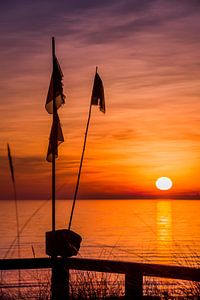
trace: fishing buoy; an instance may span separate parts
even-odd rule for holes
[[[82,239],[80,235],[71,230],[67,229],[60,229],[62,230],[58,230],[46,232],[46,254],[49,256],[53,257],[57,256],[66,257],[76,256],[78,253]]]

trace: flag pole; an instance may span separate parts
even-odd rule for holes
[[[56,167],[55,156],[55,152],[56,148],[55,143],[53,143],[52,152],[52,231],[55,231],[55,202],[56,194],[55,196],[56,176]],[[54,67],[55,49],[55,39],[56,38],[52,37],[52,56],[53,74],[53,122],[55,125],[54,121],[55,121],[56,114],[57,108],[56,110],[55,95],[54,78],[55,74],[54,73]]]
[[[14,195],[15,203],[16,220],[17,230],[18,249],[18,255],[19,259],[21,255],[20,246],[20,236],[19,223],[19,219],[18,204],[17,197],[16,186],[14,173],[14,169],[12,159],[10,148],[9,144],[7,144],[8,156],[10,168],[11,175],[13,186]]]
[[[11,175],[13,186],[14,196],[15,204],[16,222],[17,244],[18,254],[18,258],[21,258],[20,240],[19,220],[19,216],[18,203],[17,198],[16,185],[15,181],[14,168],[11,153],[9,144],[7,144],[7,148],[8,154],[9,163]],[[20,294],[21,276],[21,272],[19,268],[18,273],[18,280],[19,284],[18,289],[18,297],[19,299],[21,292]]]
[[[80,179],[82,167],[84,156],[86,145],[87,138],[89,126],[90,122],[92,106],[92,102],[91,101],[90,105],[88,117],[88,121],[87,122],[85,136],[84,141],[82,154],[80,163],[78,175],[75,191],[74,195],[72,208],[69,222],[68,229],[70,230],[72,222],[73,215],[75,206],[76,199],[78,191]],[[98,67],[96,67],[96,72],[97,74]]]

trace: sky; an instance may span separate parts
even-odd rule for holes
[[[101,113],[97,107],[93,107],[78,198],[101,198],[180,197],[195,197],[199,195],[200,187],[199,175],[200,165],[200,65],[200,2],[196,0],[176,0],[172,1],[158,0],[119,0],[111,1],[73,0],[42,0],[22,0],[14,1],[9,0],[0,2],[0,66],[0,111],[1,115],[0,128],[0,199],[13,199],[12,186],[7,157],[7,143],[10,144],[15,170],[18,199],[48,199],[51,194],[51,164],[45,161],[52,119],[44,109],[52,68],[51,53],[51,37],[56,36],[56,53],[64,75],[64,92],[66,96],[66,104],[58,110],[66,142],[59,146],[59,157],[57,161],[57,198],[69,199],[73,197],[82,149],[96,65],[103,81],[106,99],[106,114]],[[155,186],[155,180],[161,176],[169,176],[173,182],[173,187],[169,192],[158,191]]]

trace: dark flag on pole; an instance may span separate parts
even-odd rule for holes
[[[65,103],[65,97],[63,93],[63,85],[62,83],[63,75],[57,59],[55,55],[55,39],[56,38],[52,37],[52,59],[53,69],[49,88],[45,107],[48,113],[52,115],[53,120],[49,140],[49,145],[46,158],[48,162],[51,162],[52,168],[52,230],[47,232],[46,233],[46,254],[52,257],[52,262],[51,292],[51,299],[59,299],[63,298],[66,294],[65,288],[60,290],[57,275],[58,271],[57,266],[57,256],[67,257],[77,255],[80,245],[82,239],[79,235],[72,231],[66,229],[56,230],[56,159],[58,156],[58,145],[64,141],[64,139],[57,110],[58,110],[61,105]]]
[[[63,85],[62,81],[63,75],[61,68],[57,59],[55,55],[53,61],[53,70],[51,78],[48,92],[46,102],[45,108],[49,114],[53,114],[53,98],[55,94],[55,99],[56,109],[57,109],[62,105],[65,103],[65,96],[63,93]]]
[[[78,175],[77,182],[75,190],[74,196],[71,213],[69,223],[68,229],[70,230],[71,227],[74,210],[76,199],[78,191],[81,174],[82,167],[84,156],[86,145],[87,138],[89,126],[91,115],[92,109],[92,105],[96,105],[99,106],[100,112],[101,110],[104,114],[106,111],[105,104],[105,100],[103,83],[98,73],[97,72],[97,66],[96,68],[96,72],[95,74],[93,86],[91,100],[89,111],[88,119],[86,127],[85,137],[84,141],[82,154],[80,163]]]
[[[53,122],[49,139],[49,144],[47,154],[47,158],[45,159],[49,162],[52,162],[52,155],[53,151],[54,151],[56,159],[58,156],[58,147],[63,141],[64,143],[64,137],[63,135],[61,126],[58,114],[56,114],[54,118]]]
[[[105,105],[104,89],[102,81],[98,73],[96,72],[94,80],[93,88],[92,93],[91,101],[91,105],[98,105],[100,110],[100,112],[101,110],[104,114],[106,110]]]
[[[53,117],[53,122],[49,139],[49,143],[46,160],[51,163],[53,158],[53,153],[55,153],[55,158],[59,157],[58,156],[58,147],[63,141],[64,143],[64,138],[59,118],[57,111],[60,107],[62,105],[65,103],[65,96],[63,93],[63,82],[62,84],[63,74],[61,68],[55,55],[54,54],[53,61],[53,70],[50,83],[46,101],[45,107],[48,113],[50,114],[54,114]],[[53,101],[55,101],[55,108],[55,113],[53,113]],[[54,99],[55,96],[55,100]]]

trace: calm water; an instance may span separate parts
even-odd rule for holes
[[[83,240],[80,252],[80,257],[92,257],[110,259],[117,259],[129,261],[136,261],[188,265],[192,266],[197,264],[200,247],[200,221],[199,217],[200,207],[200,201],[188,200],[78,200],[76,206],[72,229],[83,236]],[[36,257],[45,256],[44,238],[45,232],[51,229],[51,201],[18,201],[21,229],[33,213],[42,205],[42,207],[31,219],[25,227],[21,235],[21,251],[23,257],[33,257],[32,245],[34,249]],[[14,201],[0,201],[0,257],[3,258],[14,239],[16,234],[15,206]],[[71,201],[61,200],[57,202],[57,228],[66,228],[69,220],[69,212],[71,208]],[[17,256],[16,245],[7,255],[8,258]]]

